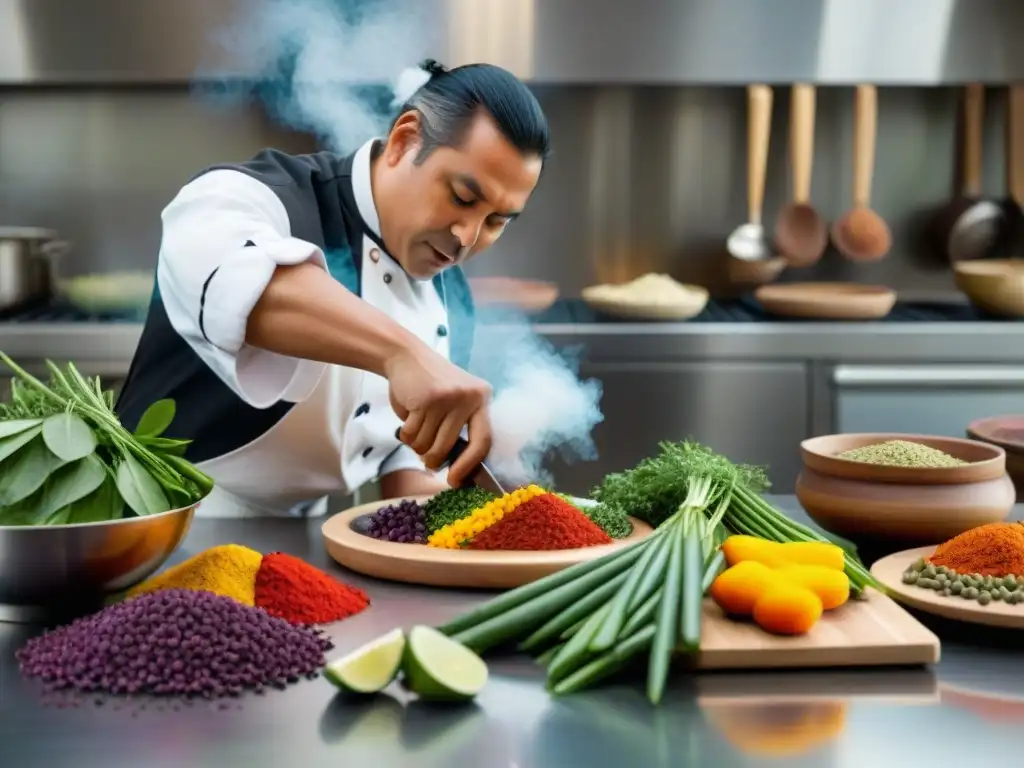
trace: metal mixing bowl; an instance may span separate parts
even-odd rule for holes
[[[146,517],[136,517],[107,522],[59,526],[0,526],[0,621],[32,622],[84,613],[100,606],[105,598],[134,586],[157,571],[182,542],[191,525],[197,505]]]

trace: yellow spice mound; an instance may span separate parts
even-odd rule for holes
[[[128,593],[129,597],[160,590],[179,589],[198,591],[207,591],[231,598],[247,606],[254,606],[256,576],[262,562],[262,554],[249,548],[233,544],[212,547],[132,588]]]

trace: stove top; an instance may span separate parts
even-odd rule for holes
[[[888,317],[870,322],[889,323],[922,323],[949,322],[960,323],[989,322],[1012,323],[1020,320],[991,316],[970,305],[908,302],[898,302]],[[116,315],[91,315],[66,304],[48,303],[41,305],[0,313],[0,323],[22,324],[95,323],[131,324],[143,322],[145,317]],[[768,314],[752,296],[731,300],[710,301],[702,313],[686,322],[691,323],[796,323],[823,322],[819,320],[781,318]],[[560,299],[549,309],[530,318],[531,322],[539,324],[622,324],[623,320],[596,312],[580,299]],[[498,308],[479,308],[478,315],[481,322],[501,322],[504,318],[514,319],[520,316]],[[661,321],[630,321],[635,322],[665,322]]]
[[[991,316],[970,305],[932,303],[898,302],[887,318],[868,322],[889,323],[921,323],[948,322],[961,323],[984,322],[1018,322],[1018,320]],[[686,323],[778,323],[849,322],[845,321],[786,318],[777,317],[766,312],[752,296],[731,300],[710,301],[701,313]],[[540,324],[622,324],[623,320],[596,312],[580,299],[561,299],[547,311],[531,317],[532,322]],[[478,313],[483,321],[498,321],[508,313],[487,307]],[[666,321],[630,321],[662,323]]]

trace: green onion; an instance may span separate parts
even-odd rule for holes
[[[658,704],[662,697],[667,680],[671,655],[675,647],[678,634],[677,620],[681,593],[684,588],[681,582],[683,570],[683,544],[685,533],[683,521],[673,521],[673,539],[666,577],[658,610],[648,669],[647,692],[648,698],[652,704]]]
[[[656,630],[654,625],[647,625],[636,633],[619,643],[610,651],[591,661],[555,685],[552,692],[559,696],[575,692],[594,684],[620,670],[633,658],[649,648]]]
[[[519,649],[525,652],[532,653],[551,641],[559,638],[561,634],[586,618],[595,610],[606,602],[626,580],[630,572],[626,571],[616,576],[565,610],[550,619],[519,645]]]

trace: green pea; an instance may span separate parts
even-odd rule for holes
[[[923,571],[926,566],[926,562],[923,558],[919,558],[912,566],[912,569],[917,572]]]
[[[1004,586],[998,590],[998,593],[994,593],[992,597],[996,598],[996,594],[998,594],[1000,599],[1001,599],[1005,602],[1009,602],[1013,593]]]
[[[952,592],[951,588],[947,586],[942,589],[941,594],[945,597],[951,596]]]
[[[950,588],[952,593],[958,595],[962,592],[965,588],[962,582],[957,581],[953,582]]]
[[[981,605],[985,605],[989,604],[995,595],[988,592],[981,592],[978,597],[978,603]]]
[[[1008,574],[1010,575],[1005,576],[1003,581],[1005,586],[1012,591],[1017,587],[1016,577],[1012,574]]]
[[[1020,590],[1016,590],[1010,593],[1010,597],[1006,601],[1007,603],[1012,604],[1016,604],[1020,602],[1024,601],[1024,594]]]
[[[937,574],[936,568],[929,564],[923,570],[923,574],[928,578],[934,578]]]
[[[968,588],[961,593],[961,596],[966,599],[975,599],[979,596],[980,592],[978,588],[972,586]]]
[[[916,586],[926,589],[934,589],[933,584],[938,584],[933,580],[924,576],[922,576],[917,579]]]
[[[935,580],[942,584],[945,584],[949,582],[948,577],[943,573],[938,573]]]
[[[939,574],[947,574],[949,570],[946,566],[941,565],[936,567],[936,572]]]

